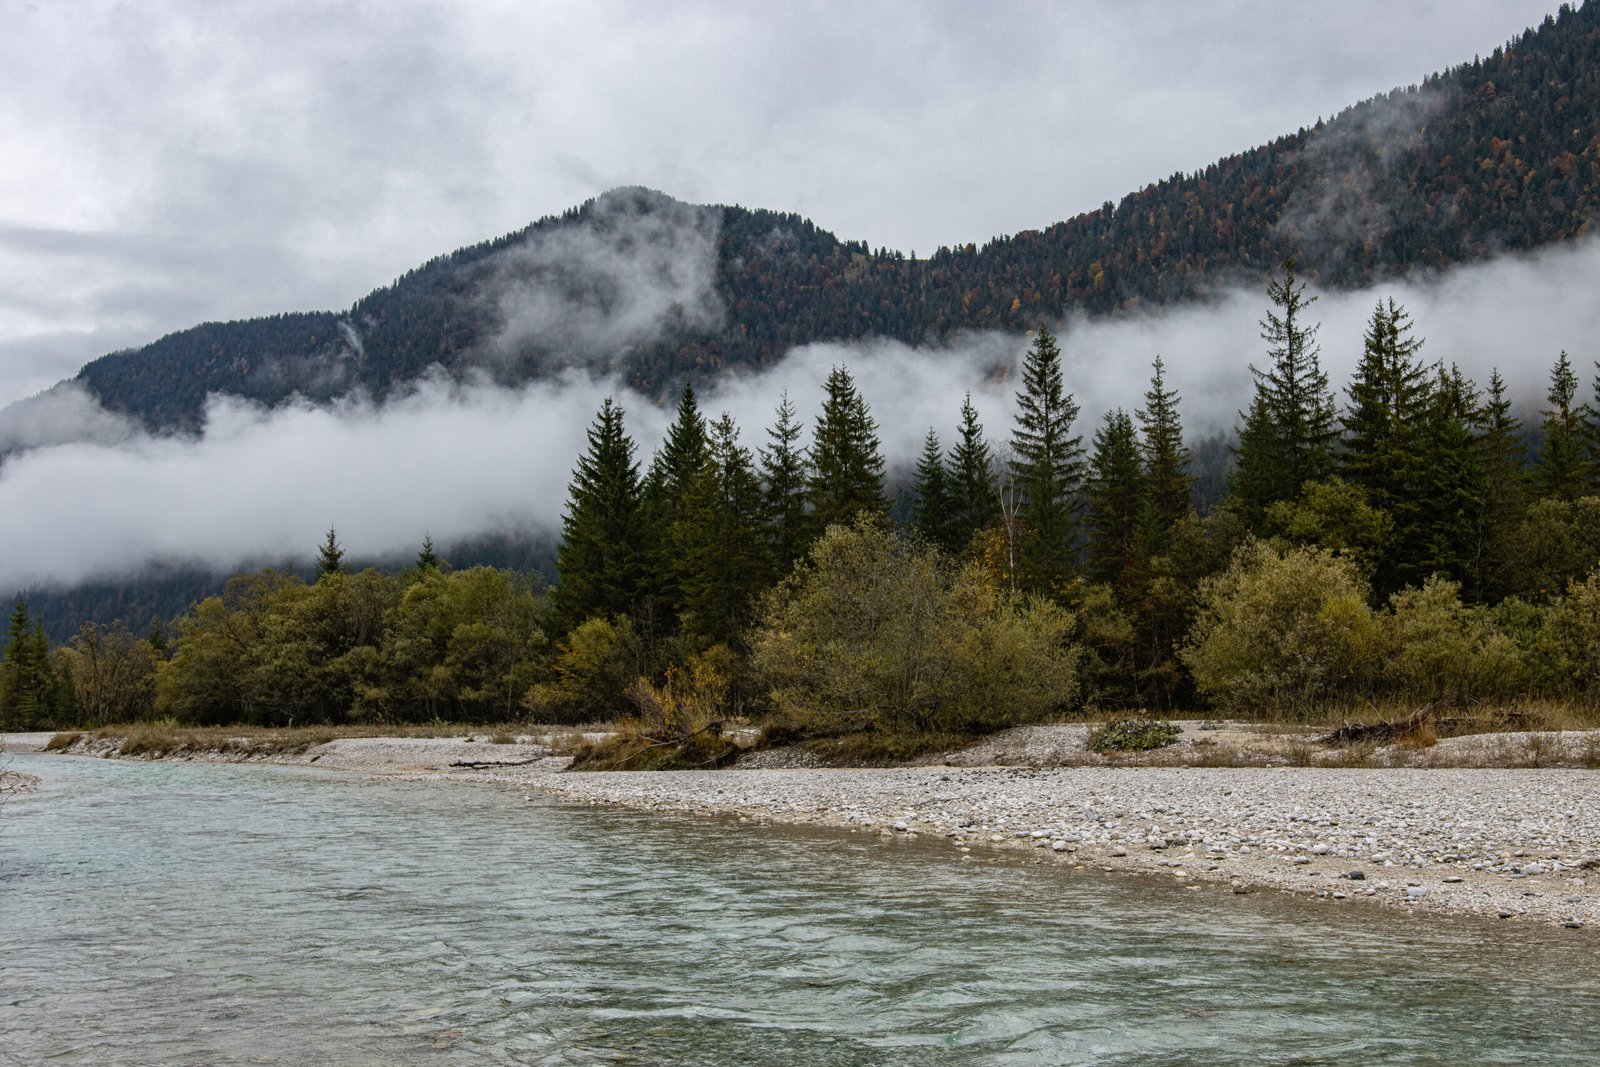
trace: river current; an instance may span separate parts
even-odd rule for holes
[[[10,766],[45,777],[40,791],[0,805],[0,1064],[738,1064],[1593,1063],[1600,1054],[1600,966],[1590,937],[1391,914],[1376,908],[1186,891],[1137,879],[996,862],[958,863],[948,847],[560,805],[492,787],[366,780],[294,768],[112,761],[16,755]]]

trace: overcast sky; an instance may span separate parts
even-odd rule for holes
[[[434,255],[509,231],[621,184],[645,184],[685,200],[799,211],[841,236],[918,253],[1059,221],[1181,169],[1186,172],[1495,47],[1554,9],[1555,0],[1065,3],[659,3],[430,3],[0,0],[0,405],[42,389],[107,350],[143,343],[199,321],[343,306]]]

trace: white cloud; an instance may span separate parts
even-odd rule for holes
[[[48,444],[10,458],[0,470],[0,588],[117,575],[163,559],[227,568],[249,560],[305,556],[331,523],[348,549],[363,557],[413,550],[426,531],[442,546],[486,531],[558,531],[570,475],[595,412],[606,395],[619,397],[645,463],[673,414],[623,390],[615,381],[571,371],[561,378],[516,390],[430,379],[382,407],[355,399],[324,409],[299,404],[272,411],[215,398],[199,439],[129,436],[125,426],[69,391],[53,399],[67,417],[100,434],[93,440]],[[1527,418],[1536,418],[1550,364],[1564,347],[1587,376],[1600,334],[1600,241],[1589,241],[1357,293],[1324,295],[1316,305],[1326,368],[1340,390],[1359,355],[1363,326],[1377,298],[1392,294],[1412,312],[1428,358],[1456,362],[1480,382],[1500,366]],[[1024,338],[975,333],[926,349],[886,341],[801,347],[766,373],[734,375],[700,395],[706,414],[731,411],[751,449],[762,445],[784,388],[808,424],[820,407],[822,383],[832,365],[848,364],[879,425],[890,462],[908,469],[931,426],[950,444],[964,392],[971,390],[992,441],[1007,437]],[[1265,360],[1257,329],[1266,301],[1261,293],[1231,291],[1209,303],[1095,321],[1071,320],[1060,327],[1067,385],[1082,404],[1085,438],[1106,409],[1139,404],[1155,354],[1164,355],[1191,435],[1229,426],[1249,395],[1248,363]]]

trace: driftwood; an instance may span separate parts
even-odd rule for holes
[[[1390,720],[1369,724],[1345,724],[1319,740],[1324,744],[1343,745],[1370,741],[1381,743],[1393,741],[1415,734],[1435,718],[1434,704],[1429,703],[1403,720]]]
[[[538,762],[547,757],[540,756],[527,759],[510,761],[473,761],[465,760],[452,762],[449,766],[454,767],[473,769],[481,769],[501,767],[510,767],[528,765]]]

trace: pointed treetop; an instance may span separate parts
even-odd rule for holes
[[[430,534],[425,534],[421,548],[418,554],[416,564],[419,570],[424,571],[440,569],[442,561],[436,553]]]
[[[334,527],[330,526],[325,539],[319,548],[316,566],[316,577],[320,579],[330,574],[343,573],[342,560],[345,554],[338,542]]]

